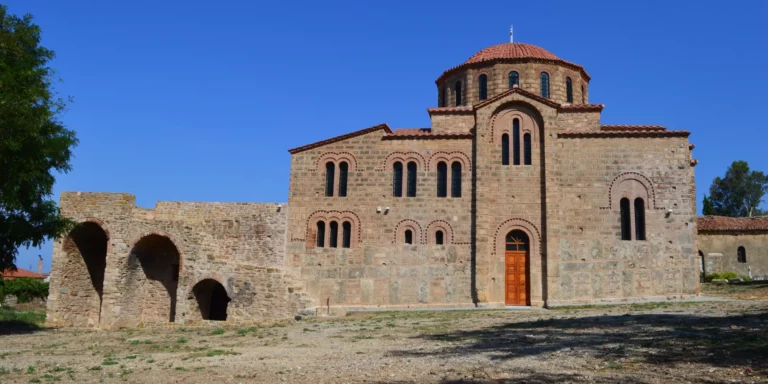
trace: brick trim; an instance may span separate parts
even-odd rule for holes
[[[404,219],[399,222],[396,226],[393,240],[393,244],[405,244],[403,240],[402,243],[398,240],[402,239],[404,240],[404,233],[406,229],[411,229],[414,233],[413,245],[425,244],[425,242],[422,229],[418,222],[410,219]]]
[[[434,172],[436,171],[437,163],[440,161],[445,161],[448,166],[454,161],[459,161],[462,165],[462,173],[464,170],[471,171],[472,169],[472,164],[469,156],[461,151],[454,151],[450,152],[442,151],[437,151],[432,154],[427,161],[428,165],[428,170]]]
[[[612,138],[616,137],[631,138],[647,138],[670,137],[676,137],[685,138],[689,137],[690,132],[684,130],[670,131],[659,131],[653,130],[649,131],[643,130],[635,130],[633,131],[575,131],[558,133],[558,138]]]
[[[452,226],[447,221],[441,220],[435,220],[430,223],[426,226],[427,238],[425,243],[431,245],[435,245],[435,233],[439,230],[443,230],[445,234],[444,243],[443,245],[447,245],[454,244],[454,232]]]

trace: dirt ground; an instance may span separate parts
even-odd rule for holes
[[[312,318],[247,328],[227,327],[168,328],[117,330],[34,329],[0,323],[0,383],[59,382],[94,383],[354,383],[634,383],[768,383],[768,286],[734,287],[705,287],[705,294],[745,299],[727,302],[662,303],[629,305],[572,307],[547,310],[410,311],[355,314],[340,318]]]

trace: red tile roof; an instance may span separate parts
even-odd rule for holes
[[[564,104],[559,106],[559,110],[563,112],[573,112],[592,111],[596,111],[598,112],[603,110],[605,106],[604,104]]]
[[[428,108],[427,110],[430,115],[435,114],[471,114],[474,112],[474,108],[470,106],[460,106],[456,107],[436,107]]]
[[[503,58],[533,58],[559,60],[559,58],[545,49],[534,45],[523,43],[504,43],[485,48],[475,54],[468,59],[464,64],[474,63]]]
[[[378,125],[342,135],[331,138],[288,150],[289,153],[294,154],[333,143],[370,133],[382,129],[388,134],[392,134],[392,130],[388,127],[389,126],[385,123]]]
[[[563,60],[543,48],[534,45],[523,43],[504,43],[485,48],[473,55],[461,65],[446,70],[435,82],[438,83],[449,74],[457,70],[467,67],[479,65],[485,63],[496,61],[519,61],[517,62],[530,61],[557,64],[562,64],[578,71],[589,81],[590,77],[580,65]]]
[[[595,137],[673,137],[689,137],[690,132],[683,130],[668,131],[648,130],[625,130],[623,131],[577,131],[563,132],[558,134],[558,137],[563,138]]]
[[[665,131],[666,129],[665,127],[656,125],[601,125],[601,130],[604,131]]]
[[[432,133],[431,128],[401,128],[393,131],[393,133],[385,135],[382,139],[471,139],[474,135],[469,132],[445,133]]]
[[[46,278],[47,276],[21,268],[17,268],[17,270],[13,271],[9,269],[2,271],[2,278],[5,279],[28,278],[33,278],[42,280]]]
[[[698,231],[768,231],[768,216],[750,217],[745,218],[737,217],[711,216],[701,216],[696,219]]]

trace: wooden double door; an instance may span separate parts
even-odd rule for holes
[[[528,275],[529,277],[529,240],[527,235],[523,231],[516,230],[508,233],[505,240],[505,304],[512,306],[524,306],[529,305],[529,295],[530,289]]]

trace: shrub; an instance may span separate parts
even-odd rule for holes
[[[722,273],[713,273],[706,276],[705,280],[706,282],[710,282],[714,279],[722,279],[727,280],[740,277],[735,273],[733,272],[726,272]]]
[[[18,298],[18,303],[27,303],[35,299],[47,299],[49,290],[49,283],[41,281],[37,279],[27,278],[20,278],[0,281],[0,301],[7,295],[14,295]]]

